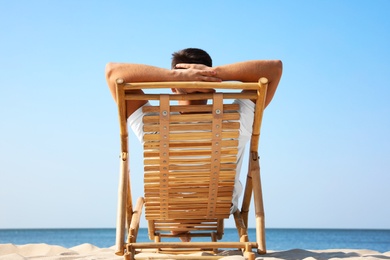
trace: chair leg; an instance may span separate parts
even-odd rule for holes
[[[132,254],[130,253],[125,253],[124,255],[124,259],[127,260],[134,260],[134,258]]]
[[[135,260],[135,249],[131,247],[129,251],[127,251],[124,255],[124,259],[127,260]]]
[[[242,218],[241,212],[238,209],[234,214],[234,218],[237,231],[240,238],[240,240],[242,236],[247,234],[247,227],[246,227]]]
[[[255,253],[251,252],[244,252],[244,255],[245,259],[250,260],[255,260]]]
[[[255,260],[255,255],[252,251],[252,247],[248,242],[245,246],[244,253],[244,257],[249,260]]]
[[[212,242],[217,242],[217,234],[215,232],[211,232],[211,238]]]
[[[217,242],[217,233],[215,232],[211,232],[211,238],[212,242]],[[219,250],[217,249],[219,248],[213,248],[212,251],[213,249],[214,254],[217,254]]]
[[[141,216],[142,214],[142,210],[144,202],[144,198],[143,197],[139,197],[137,201],[134,212],[133,211],[132,217],[128,231],[128,243],[135,243],[137,239],[140,221]]]
[[[132,211],[131,196],[130,186],[129,182],[128,161],[127,153],[122,153],[120,163],[120,174],[118,192],[118,202],[117,213],[116,236],[116,255],[123,255],[124,251],[125,234],[126,224],[126,219],[131,218]]]
[[[216,222],[218,223],[217,226],[217,240],[221,240],[223,236],[224,230],[224,219],[220,219]]]
[[[260,173],[260,167],[259,160],[257,152],[252,152],[250,160],[250,168],[252,179],[253,190],[255,210],[256,222],[256,241],[258,244],[258,250],[257,248],[258,253],[262,254],[266,254],[265,233],[265,218],[263,201],[261,184]]]

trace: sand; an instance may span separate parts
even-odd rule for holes
[[[122,259],[124,258],[114,255],[114,247],[108,248],[99,248],[90,244],[84,244],[70,248],[66,248],[54,245],[40,244],[14,245],[12,244],[0,244],[0,260],[13,260],[36,259],[54,260],[85,259],[91,260],[94,259]],[[363,259],[367,260],[376,259],[381,260],[386,259],[390,259],[390,251],[388,252],[382,253],[370,250],[345,249],[311,250],[293,249],[295,250],[279,251],[271,251],[265,255],[260,255],[256,257],[256,260],[294,260],[303,259],[307,260],[320,259],[346,259],[350,260],[359,259]],[[231,251],[226,251],[221,254],[225,257],[220,259],[227,260],[244,260],[243,256],[236,254],[239,252]],[[145,260],[149,257],[156,259],[156,254],[148,253],[140,253],[139,257],[143,256]]]
[[[84,244],[70,248],[52,245],[42,244],[15,245],[11,244],[0,244],[0,259],[14,260],[35,259],[55,260],[80,259],[86,259],[90,260],[95,259],[123,259],[123,258],[114,254],[114,247],[108,248],[100,248],[90,244]],[[265,255],[260,255],[256,257],[256,260],[264,259],[265,260],[294,260],[303,259],[307,260],[320,259],[347,259],[351,260],[356,259],[363,259],[367,260],[374,259],[390,259],[390,252],[382,253],[370,250],[342,249],[316,250],[311,250],[293,249],[295,250],[279,251],[271,251]],[[236,251],[225,251],[220,255],[224,255],[223,260],[244,260],[245,258]],[[142,256],[146,259],[157,259],[156,254],[148,253],[143,253],[138,255],[138,258]]]

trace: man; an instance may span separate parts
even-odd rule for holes
[[[219,82],[232,80],[246,82],[256,82],[262,77],[266,77],[269,82],[265,104],[265,107],[271,102],[280,80],[282,73],[282,63],[278,60],[255,60],[213,67],[212,66],[212,60],[208,53],[200,49],[193,48],[189,48],[174,53],[172,59],[171,70],[140,64],[116,63],[108,63],[106,67],[106,79],[112,95],[116,102],[116,79],[121,78],[126,82],[146,82],[169,81],[198,81]],[[235,102],[240,104],[240,134],[238,152],[237,172],[233,196],[231,214],[238,208],[238,199],[242,189],[241,183],[239,181],[239,173],[241,168],[243,152],[245,145],[250,139],[254,114],[254,103],[249,100],[236,100]],[[142,106],[150,104],[146,101],[127,101],[127,110],[128,122],[137,136],[142,141],[143,137],[142,124]],[[209,89],[172,89],[173,92],[182,94],[198,92],[212,92],[215,90]],[[183,104],[195,104],[199,105],[206,104],[207,100],[191,101],[187,103],[180,101]],[[134,90],[134,93],[139,93],[143,90]]]

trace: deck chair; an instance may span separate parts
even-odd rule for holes
[[[264,254],[266,250],[265,243],[265,230],[258,150],[260,130],[268,82],[266,78],[262,78],[257,82],[252,83],[230,82],[215,83],[199,82],[175,82],[127,83],[120,79],[116,81],[120,129],[121,152],[120,159],[120,172],[116,236],[116,255],[122,255],[127,259],[134,259],[138,253],[147,249],[154,249],[159,253],[169,253],[170,260],[176,254],[179,259],[200,259],[199,255],[192,258],[182,254],[200,250],[209,252],[208,257],[222,258],[218,254],[219,250],[229,248],[241,250],[247,259],[255,259],[252,249],[257,249],[257,253]],[[238,234],[237,242],[217,242],[222,238],[224,230],[224,219],[229,218],[236,170],[239,123],[238,104],[232,104],[232,99],[248,99],[255,100],[255,119],[253,125],[253,132],[249,147],[250,151],[247,179],[245,186],[242,207],[233,214]],[[130,181],[128,132],[125,102],[130,100],[155,100],[156,106],[143,106],[144,140],[144,197],[139,198],[133,207]],[[247,232],[249,207],[253,194],[256,220],[256,241],[250,243]],[[162,90],[172,88],[199,88],[216,89],[215,93],[171,94],[154,94]],[[137,237],[143,209],[148,225],[148,234],[151,242],[138,242]],[[163,241],[167,238],[182,236],[183,231],[189,237],[209,237],[208,242],[171,242]],[[208,105],[179,106],[176,100],[205,100],[209,100]],[[135,94],[130,91],[142,88],[146,94]],[[143,175],[136,172],[137,177]]]

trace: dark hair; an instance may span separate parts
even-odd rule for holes
[[[175,68],[176,64],[183,63],[198,64],[202,64],[207,66],[212,67],[212,60],[209,54],[205,51],[201,49],[195,48],[188,48],[181,50],[172,54],[172,58],[171,67],[173,69]]]

